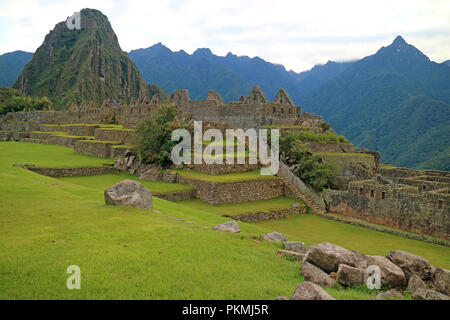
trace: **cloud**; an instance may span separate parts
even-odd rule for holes
[[[124,1],[58,1],[28,0],[0,1],[0,53],[19,49],[33,51],[41,44],[46,34],[58,23],[74,12],[86,7],[99,9],[108,16],[123,49],[127,51],[148,46],[161,41],[174,51],[182,49],[190,53],[200,47],[209,47],[214,53],[224,55],[230,51],[238,55],[258,56],[268,61],[283,64],[288,69],[299,71],[311,68],[315,64],[333,60],[350,60],[373,54],[379,47],[388,45],[399,34],[421,50],[433,60],[439,62],[450,59],[450,2],[446,0],[425,1],[421,0],[398,1],[382,0],[372,2],[351,0],[333,1],[264,0],[228,1],[201,0],[141,1],[136,0]]]

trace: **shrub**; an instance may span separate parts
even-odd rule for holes
[[[178,142],[171,142],[171,137],[172,131],[185,125],[176,122],[177,108],[172,104],[166,103],[168,104],[161,105],[157,114],[149,119],[141,121],[138,125],[136,130],[135,139],[136,150],[139,155],[142,162],[147,163],[153,163],[158,164],[164,167],[171,163],[171,150]]]
[[[325,188],[336,189],[339,187],[338,183],[337,176],[341,169],[339,165],[335,162],[330,161],[328,162],[323,162],[321,157],[312,154],[301,141],[296,139],[294,135],[288,134],[280,138],[280,152],[297,164],[297,165],[294,171],[301,179],[317,191],[321,191]]]
[[[322,122],[320,125],[320,126],[324,132],[330,129],[330,126],[328,122]]]
[[[33,110],[51,110],[54,104],[46,97],[38,97],[24,96],[19,90],[11,88],[5,87],[0,87],[0,115],[5,114],[9,112],[26,111]]]

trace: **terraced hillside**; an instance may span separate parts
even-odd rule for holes
[[[301,262],[292,261],[275,255],[281,245],[260,240],[261,234],[275,230],[284,232],[290,240],[301,240],[309,244],[333,238],[336,243],[371,254],[386,254],[388,250],[395,248],[421,254],[438,266],[449,267],[450,248],[398,237],[343,224],[304,214],[253,224],[239,222],[241,234],[226,233],[212,230],[214,226],[229,219],[221,216],[239,214],[241,209],[232,204],[212,206],[194,199],[175,203],[153,196],[154,210],[150,211],[132,207],[108,206],[104,204],[103,193],[105,187],[129,175],[111,174],[86,177],[55,178],[46,177],[12,164],[19,163],[47,167],[99,166],[111,164],[112,160],[75,153],[69,147],[23,142],[0,142],[0,179],[9,183],[0,185],[0,203],[1,213],[0,254],[0,297],[4,299],[34,299],[38,298],[73,299],[87,298],[102,299],[114,298],[135,299],[272,299],[280,295],[289,296],[303,278],[300,273]],[[335,287],[325,289],[337,299],[369,299],[378,292],[362,288],[345,289]],[[82,273],[82,290],[66,290],[66,267],[73,264],[79,265]],[[291,199],[275,198],[242,205],[242,212],[270,206],[291,205]],[[155,193],[178,187],[177,184],[148,181],[142,182]]]

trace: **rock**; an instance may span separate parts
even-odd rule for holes
[[[307,250],[303,262],[309,262],[317,266],[323,270],[328,273],[333,272],[337,272],[338,268],[340,264],[344,264],[358,268],[365,269],[366,265],[366,261],[367,257],[358,252],[349,250],[339,246],[329,243],[325,242],[310,246]]]
[[[385,285],[394,288],[401,288],[406,286],[406,280],[405,275],[402,269],[393,263],[388,259],[382,256],[368,256],[367,262],[367,266],[374,265],[379,266],[381,273],[381,286]]]
[[[383,292],[377,295],[370,300],[397,300],[404,299],[404,297],[402,293],[399,290],[395,289],[390,289],[390,290]]]
[[[152,209],[152,195],[150,191],[137,181],[127,179],[121,181],[114,185],[104,191],[105,204],[134,206],[139,208]]]
[[[279,296],[274,299],[275,300],[289,300],[289,298],[284,296]]]
[[[169,170],[167,170],[162,173],[162,179],[164,182],[168,182],[172,183],[176,182],[177,178],[177,173]]]
[[[413,293],[419,289],[427,289],[426,284],[416,275],[412,275],[409,280],[408,282],[408,286],[407,288]]]
[[[229,221],[218,225],[213,228],[214,230],[227,231],[234,233],[239,233],[240,231],[240,229],[238,225],[235,221]]]
[[[151,165],[146,165],[140,172],[139,179],[142,180],[150,180],[152,181],[161,180],[162,178],[161,168],[159,166]]]
[[[17,163],[13,164],[14,167],[18,167],[23,168],[24,167],[22,163]]]
[[[345,286],[357,286],[364,285],[365,272],[361,269],[349,266],[344,264],[340,264],[338,269],[336,279],[337,277],[337,282]]]
[[[418,276],[423,280],[428,280],[431,276],[432,268],[428,260],[423,257],[405,251],[397,250],[393,250],[388,253],[387,258],[402,269],[404,272],[407,280],[414,274]]]
[[[305,281],[301,283],[295,288],[293,295],[292,294],[291,300],[336,300],[324,290],[319,286],[313,283],[308,281]]]
[[[301,272],[304,277],[306,281],[309,281],[316,284],[330,287],[336,283],[337,282],[333,279],[326,273],[319,268],[307,262],[305,262],[302,266]]]
[[[284,241],[284,246],[286,250],[292,251],[300,253],[305,253],[306,251],[306,247],[304,243],[305,242],[291,241]]]
[[[283,242],[288,240],[282,233],[276,232],[272,232],[270,233],[264,234],[263,233],[262,238],[268,241]]]
[[[412,298],[415,300],[450,300],[450,297],[446,295],[430,289],[428,289],[421,288],[412,293]]]
[[[300,204],[298,203],[295,203],[291,204],[291,207],[294,208],[299,208],[300,206]]]
[[[433,281],[432,282],[436,290],[444,294],[449,295],[450,295],[450,270],[449,270],[437,267],[434,273]]]

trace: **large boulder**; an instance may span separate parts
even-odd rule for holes
[[[367,266],[374,265],[379,266],[381,273],[381,286],[385,285],[394,288],[402,288],[406,286],[406,280],[405,275],[402,269],[393,263],[388,259],[382,256],[368,256],[367,261]]]
[[[442,268],[436,268],[435,272],[434,273],[433,282],[432,282],[436,290],[444,294],[449,295],[450,295],[450,270],[449,270]]]
[[[432,267],[428,260],[423,257],[405,251],[397,250],[393,250],[388,253],[387,258],[402,269],[404,272],[407,280],[414,274],[418,276],[423,280],[426,280],[430,278],[432,273]]]
[[[229,221],[218,225],[214,227],[214,230],[226,231],[234,233],[239,233],[240,231],[240,229],[238,225],[235,221]]]
[[[450,297],[446,295],[430,289],[426,289],[422,288],[413,292],[412,297],[415,300],[450,300]]]
[[[264,234],[263,233],[262,238],[268,241],[283,242],[288,240],[282,233],[276,232],[272,232],[270,233]]]
[[[390,290],[383,292],[377,295],[370,300],[399,300],[404,299],[404,297],[402,293],[399,290],[395,289],[390,289]]]
[[[337,275],[337,282],[345,286],[359,286],[364,284],[365,272],[364,270],[346,265],[344,264],[340,264],[338,268]]]
[[[309,262],[317,266],[323,270],[328,273],[333,272],[337,272],[338,268],[340,264],[344,264],[358,268],[365,269],[366,265],[366,261],[367,257],[358,252],[349,250],[339,246],[329,243],[325,242],[310,246],[307,250],[304,257],[303,262]]]
[[[306,281],[309,281],[316,284],[330,287],[336,283],[336,281],[329,276],[329,275],[319,268],[307,262],[306,262],[302,265],[302,269],[301,272],[304,277]]]
[[[427,289],[427,287],[425,283],[416,275],[412,275],[409,279],[408,284],[408,290],[413,293],[420,289]]]
[[[330,295],[324,290],[319,286],[313,283],[308,281],[303,281],[305,282],[300,283],[295,289],[293,294],[291,298],[291,300],[336,300],[335,298]]]
[[[301,253],[305,253],[306,251],[306,247],[304,242],[292,241],[284,241],[284,245],[285,249],[291,251]]]
[[[134,206],[140,208],[148,209],[152,210],[152,193],[139,182],[133,180],[127,179],[121,181],[114,185],[104,191],[105,204]]]

